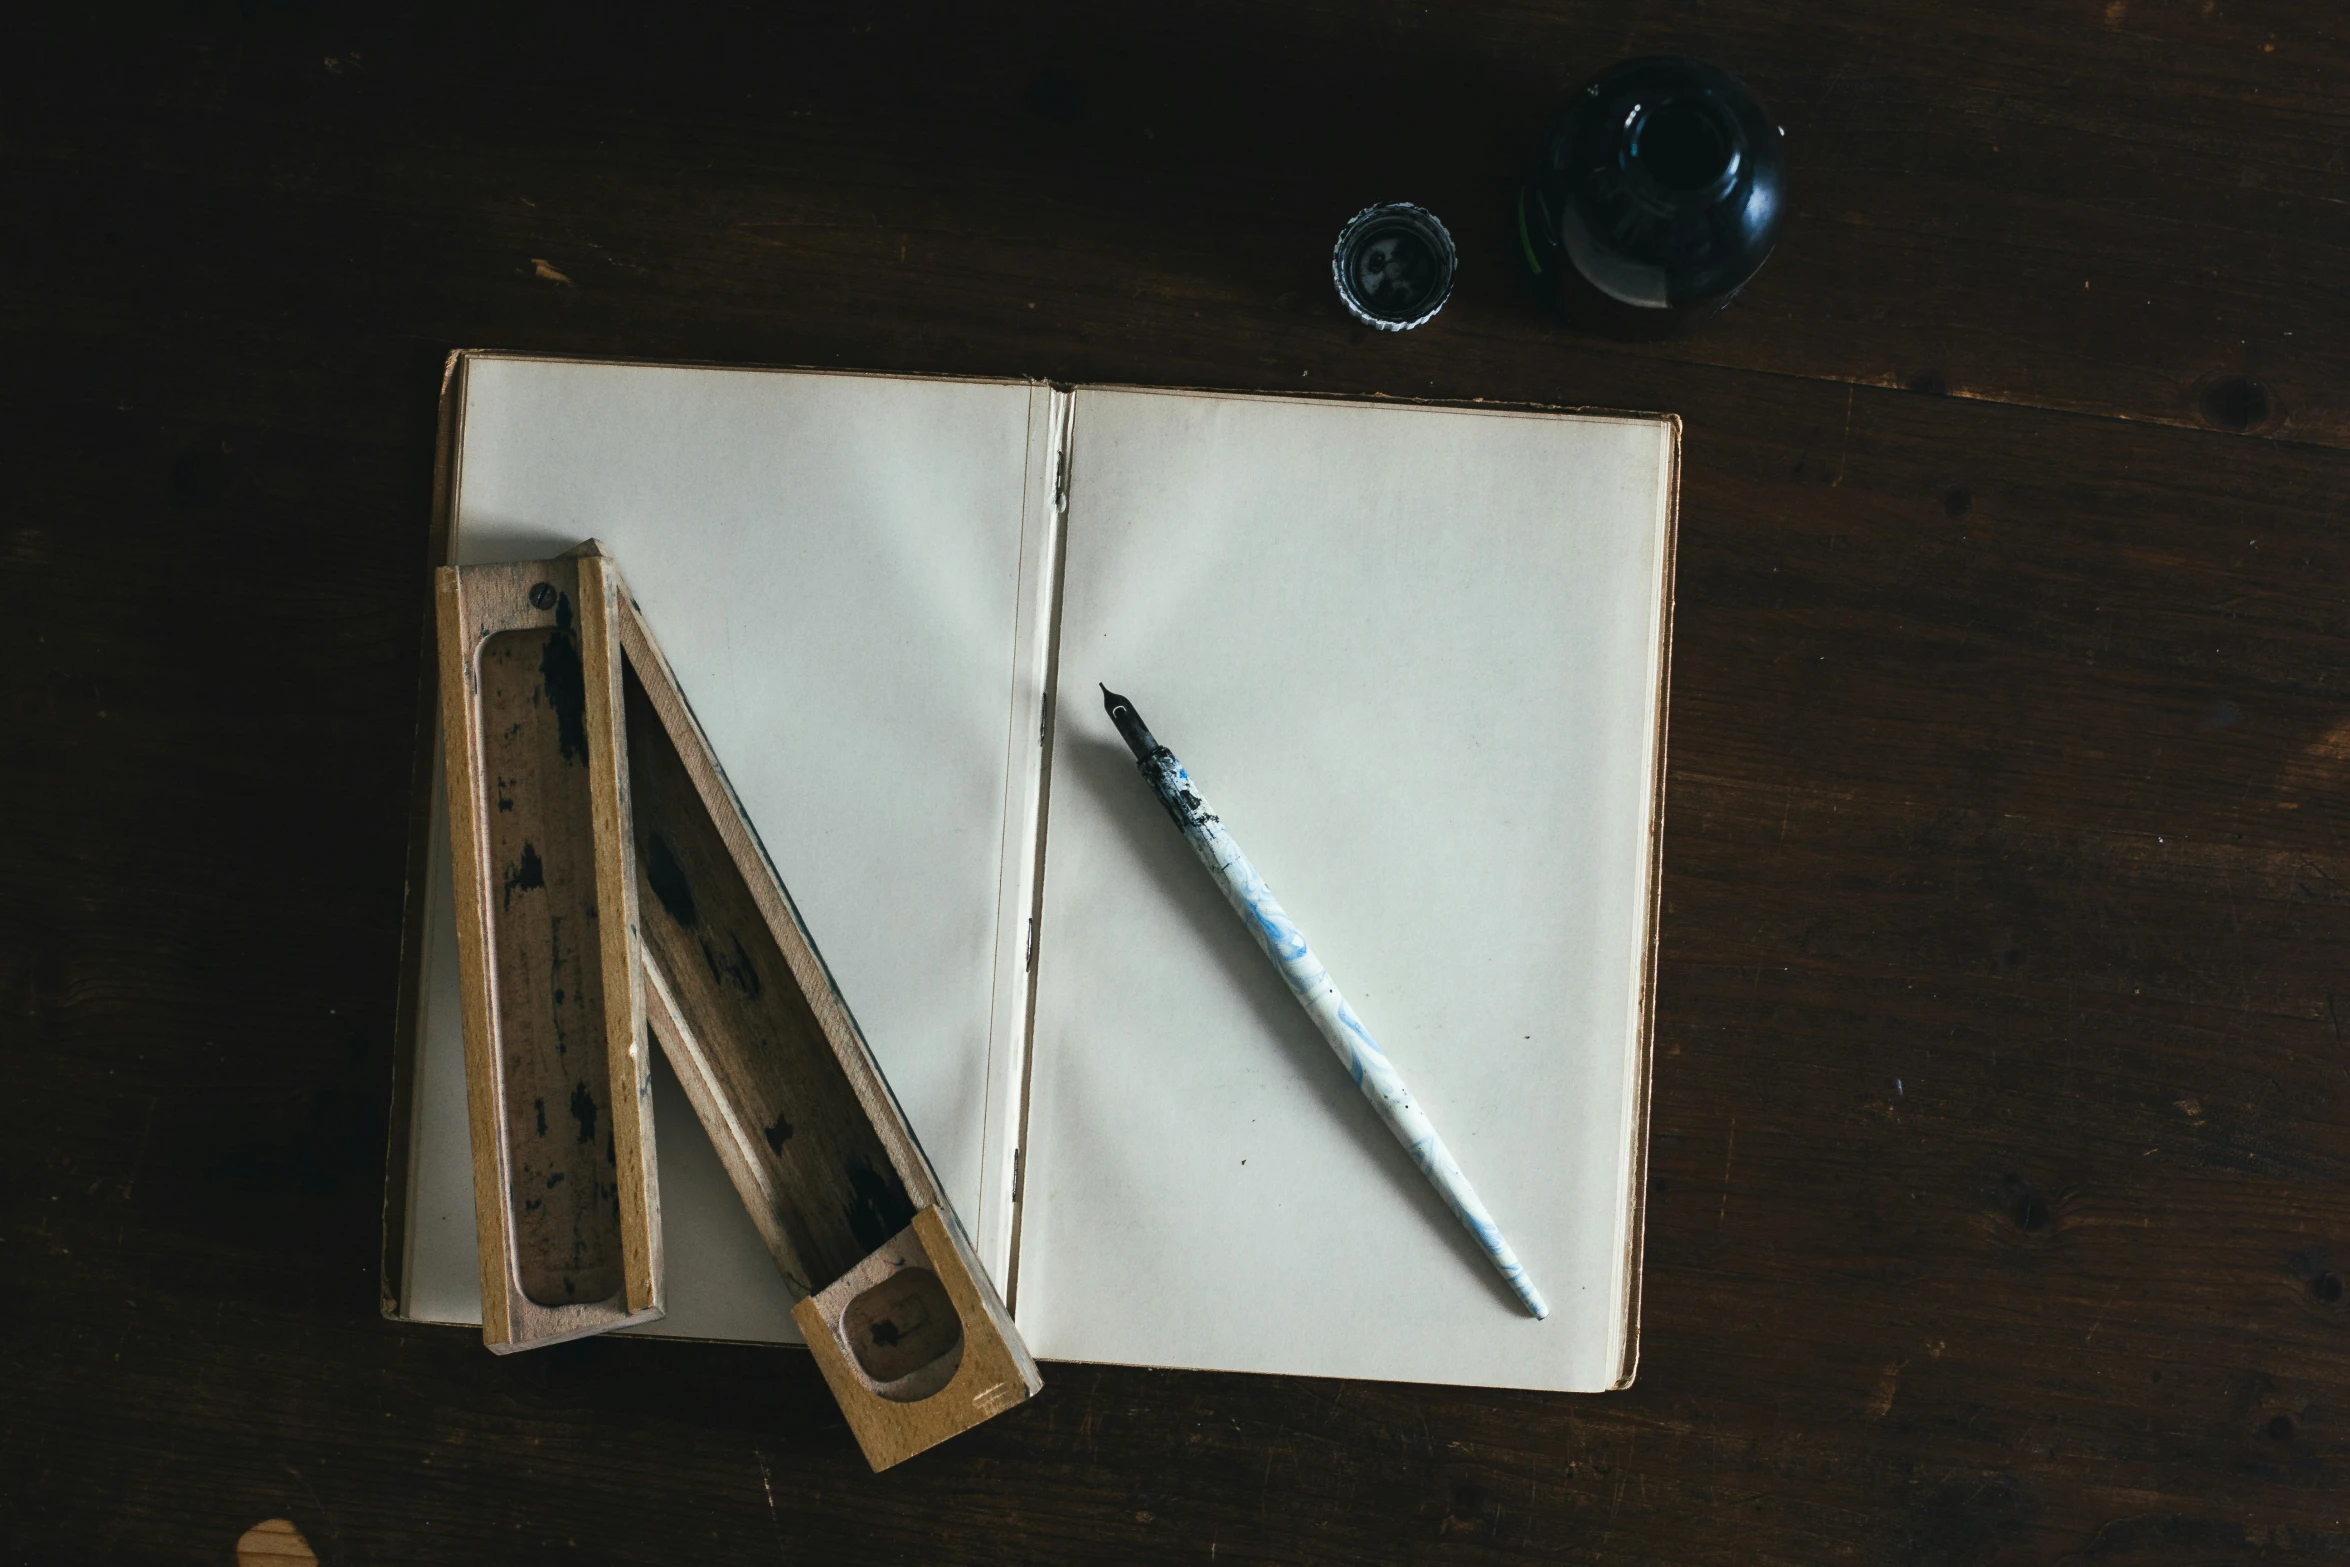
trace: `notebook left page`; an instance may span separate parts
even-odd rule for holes
[[[1047,618],[1053,538],[1053,467],[1065,397],[1032,383],[670,367],[473,355],[463,367],[450,530],[457,565],[553,556],[592,535],[611,549],[985,1263],[1001,1281],[1007,1249]],[[403,1316],[413,1321],[480,1321],[446,807],[435,789],[418,1025]],[[672,1074],[656,1061],[655,1116],[667,1259],[668,1317],[640,1331],[686,1337],[796,1341],[788,1295]]]

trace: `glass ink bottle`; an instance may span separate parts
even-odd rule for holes
[[[1728,302],[1755,274],[1772,250],[1784,216],[1786,176],[1782,132],[1751,90],[1725,71],[1689,57],[1657,56],[1624,61],[1589,81],[1555,122],[1520,193],[1515,219],[1524,261],[1574,324],[1616,336],[1660,337]]]

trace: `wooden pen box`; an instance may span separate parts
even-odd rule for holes
[[[440,572],[436,581],[442,697],[485,1342],[501,1353],[660,1317],[662,1272],[633,852],[620,731],[619,649],[613,622],[614,586],[603,557],[586,554],[556,561]]]
[[[607,557],[591,542],[558,561],[440,572],[453,850],[459,864],[461,938],[471,931],[467,1018],[487,1336],[492,1335],[491,1280],[502,1280],[503,1349],[642,1320],[634,1294],[552,1317],[530,1285],[541,1130],[518,1106],[544,1103],[546,1022],[600,1010],[608,1059],[638,1074],[627,1125],[645,1159],[621,1170],[620,1197],[586,1229],[653,1265],[648,1296],[658,1310],[659,1208],[650,1165],[651,1125],[636,1018],[648,1020],[769,1252],[799,1302],[793,1314],[875,1468],[885,1467],[1033,1394],[1041,1380],[650,632]],[[539,957],[566,917],[598,932],[603,984],[593,999],[551,985],[563,957]],[[578,876],[551,892],[523,855],[542,840],[589,854],[597,902],[584,904]],[[547,895],[536,923],[508,912],[516,891]],[[575,740],[586,776],[564,772]],[[580,677],[570,685],[570,638],[578,643]],[[535,985],[526,1007],[506,993]]]

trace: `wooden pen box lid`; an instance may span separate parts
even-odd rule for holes
[[[608,938],[606,994],[650,1025],[779,1271],[802,1304],[796,1316],[877,1469],[1029,1396],[1040,1383],[1034,1366],[658,646],[607,554],[591,541],[560,560],[444,573],[456,639],[443,674],[449,717],[454,854],[475,901],[468,985],[481,999],[466,1013],[477,1169],[486,1304],[530,1222],[530,1197],[495,1172],[512,1168],[530,1129],[512,1116],[534,1084],[516,1088],[513,1059],[530,1054],[528,1034],[508,1037],[497,984],[529,964],[497,913],[516,878],[516,834],[590,833],[596,864],[626,869],[626,889],[597,888],[619,921],[577,909]],[[590,730],[611,738],[611,774],[587,801],[510,788],[502,751],[507,725],[525,738],[550,692],[531,685],[515,712],[486,717],[483,669],[513,661],[489,621],[462,611],[469,586],[489,605],[570,600],[555,577],[593,597],[597,658],[584,681]],[[532,1320],[530,1295],[505,1278],[505,1316],[527,1325],[495,1348],[617,1326],[629,1319],[608,1311],[577,1323]],[[659,1260],[658,1195],[648,1172],[637,1251]],[[643,1100],[641,1147],[650,1152],[650,1098]]]
[[[617,603],[648,1018],[775,1262],[801,1300],[793,1313],[871,1463],[882,1469],[1031,1396],[1042,1384],[1034,1363],[984,1269],[636,603],[623,590]]]
[[[629,818],[613,590],[605,562],[590,546],[558,560],[436,574],[442,705],[485,1343],[503,1353],[657,1318],[663,1313],[657,1174],[653,1144],[632,838],[619,828]]]

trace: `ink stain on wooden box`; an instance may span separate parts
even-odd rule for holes
[[[485,640],[479,658],[485,754],[504,808],[486,812],[491,863],[499,867],[501,895],[492,913],[491,940],[511,1162],[507,1177],[520,1212],[515,1251],[523,1293],[541,1306],[607,1299],[621,1287],[621,1243],[614,1161],[593,1134],[608,1089],[584,716],[585,693],[577,642],[564,598],[556,627],[498,633]],[[577,1127],[550,1128],[534,1106],[551,1096],[567,1104]]]

